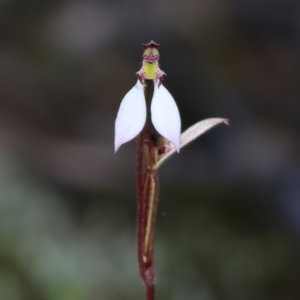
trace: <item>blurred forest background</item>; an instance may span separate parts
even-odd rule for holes
[[[157,272],[157,299],[244,300],[300,300],[300,136],[300,0],[158,0],[146,1],[130,0],[76,1],[0,0],[0,300],[144,300],[144,289],[138,274],[135,240],[136,205],[135,184],[135,141],[123,145],[115,155],[113,150],[114,122],[122,98],[137,80],[135,74],[141,67],[142,44],[153,40],[160,43],[161,67],[167,74],[164,83],[176,100],[181,113],[183,130],[200,120],[211,117],[224,117],[230,119],[230,126],[218,126],[168,160],[160,171],[160,198],[155,240]]]

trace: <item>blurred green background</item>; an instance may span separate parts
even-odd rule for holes
[[[114,122],[123,95],[137,82],[135,74],[141,66],[142,44],[152,39],[161,44],[161,69],[167,73],[164,83],[176,100],[181,113],[183,130],[200,120],[211,117],[227,117],[232,125],[217,127],[169,159],[160,170],[160,198],[156,229],[155,250],[157,269],[157,299],[244,300],[300,300],[300,161],[299,115],[300,109],[300,2],[296,0],[163,0],[141,1],[136,0],[76,1],[0,0],[0,300],[144,300],[144,290],[138,274],[135,240],[136,205],[135,188],[135,145],[133,141],[122,146],[117,154],[113,154]]]

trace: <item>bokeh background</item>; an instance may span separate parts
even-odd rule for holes
[[[135,240],[136,205],[135,188],[135,141],[122,146],[117,154],[113,154],[114,122],[121,99],[134,84],[141,64],[142,44],[154,40],[160,43],[161,67],[167,74],[165,84],[176,100],[181,111],[183,131],[199,120],[211,117],[227,117],[231,126],[218,126],[168,160],[160,171],[160,200],[156,226],[155,253],[157,268],[157,299],[244,300],[300,300],[300,161],[299,117],[300,109],[300,2],[296,0],[165,0],[140,1],[136,0],[76,1],[0,0],[0,300],[144,300],[144,290],[138,275]]]

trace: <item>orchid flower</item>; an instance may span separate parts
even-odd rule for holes
[[[228,124],[228,120],[221,118],[211,118],[198,122],[190,127],[181,134],[181,122],[179,112],[176,104],[172,96],[162,84],[163,78],[165,74],[159,67],[158,61],[160,57],[158,50],[159,44],[152,41],[144,46],[143,61],[141,69],[137,72],[138,80],[134,87],[131,88],[122,100],[117,116],[115,124],[115,153],[120,146],[137,136],[137,161],[136,165],[137,183],[137,208],[138,212],[137,217],[137,248],[139,271],[146,288],[146,300],[154,300],[155,294],[155,274],[154,251],[154,232],[158,199],[158,176],[157,171],[164,162],[177,151],[197,138],[216,125],[223,123]],[[147,111],[151,112],[151,121],[153,126],[149,126],[150,118],[147,118]]]
[[[180,148],[180,138],[181,122],[179,112],[175,101],[170,93],[162,84],[163,77],[165,74],[158,66],[159,54],[157,48],[159,45],[152,41],[150,43],[144,45],[143,64],[141,70],[137,72],[138,80],[135,86],[126,94],[121,103],[117,116],[115,124],[115,153],[121,145],[129,141],[138,135],[142,130],[146,121],[147,107],[144,92],[144,80],[153,80],[154,84],[154,92],[151,104],[151,119],[154,126],[158,133],[172,143],[178,152]]]

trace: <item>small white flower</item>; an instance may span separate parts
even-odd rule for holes
[[[146,104],[143,85],[141,83],[139,79],[135,86],[126,94],[121,103],[117,116],[115,124],[115,153],[121,145],[129,141],[138,135],[142,130],[146,121]],[[159,87],[159,81],[157,78],[154,82],[154,92],[151,107],[151,116],[152,122],[155,128],[161,135],[172,143],[178,152],[180,148],[180,138],[181,122],[179,112],[176,104],[173,98],[166,88],[161,84]]]

